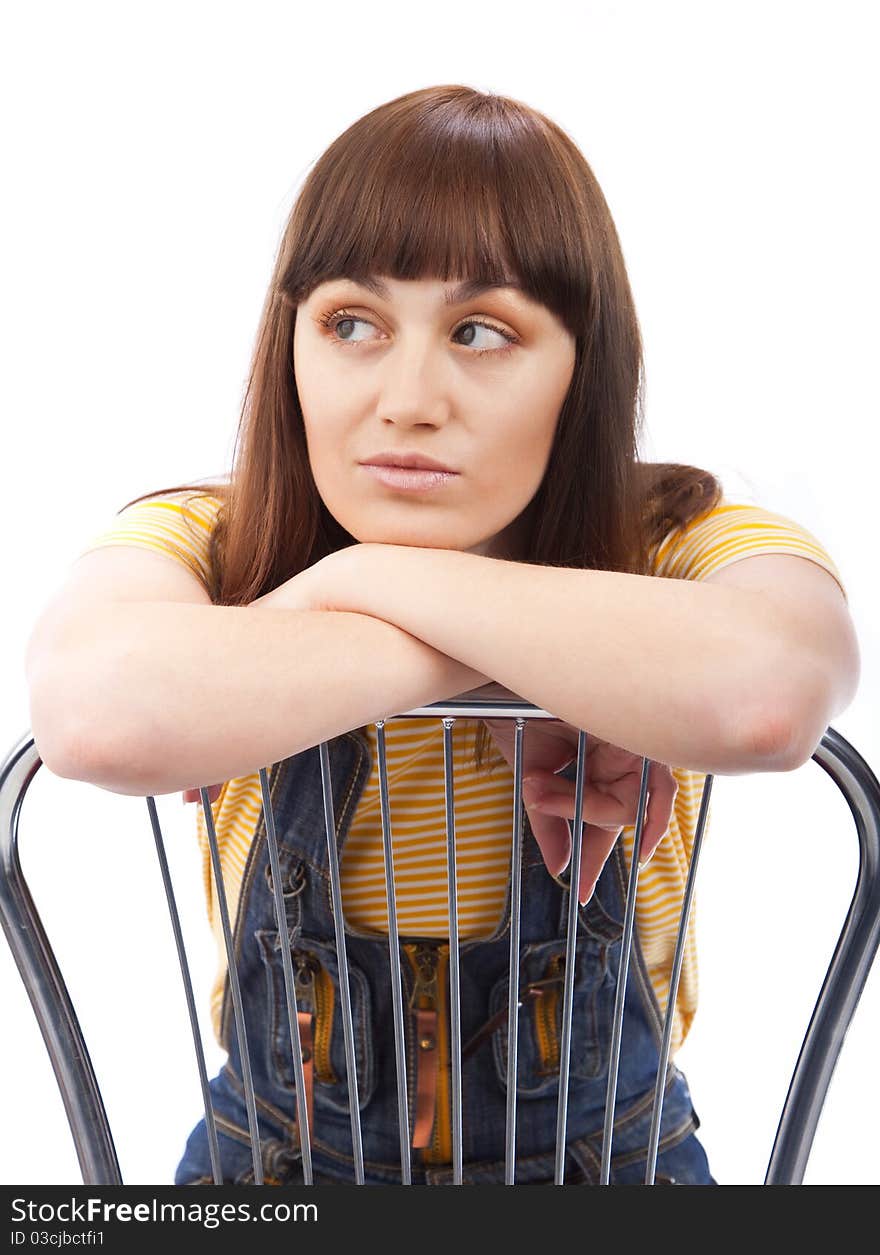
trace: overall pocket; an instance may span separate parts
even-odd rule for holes
[[[311,1014],[312,1073],[314,1081],[314,1101],[317,1108],[324,1106],[347,1114],[349,1102],[339,974],[335,945],[320,939],[299,935],[291,951],[297,1012]],[[267,1062],[269,1073],[282,1088],[295,1092],[295,1082],[283,967],[277,930],[264,929],[255,933],[267,975],[268,1021]],[[348,980],[351,999],[359,1108],[363,1110],[372,1098],[375,1087],[374,1057],[371,1036],[372,1020],[369,984],[363,972],[348,961]]]
[[[520,951],[519,996],[523,1004],[518,1013],[517,1062],[517,1092],[520,1097],[545,1097],[558,1086],[562,1037],[566,941],[564,937],[523,946]],[[576,944],[569,1076],[590,1082],[603,1074],[606,1068],[616,980],[608,965],[608,943],[588,935],[580,935]],[[493,1034],[492,1046],[497,1076],[503,1090],[507,1089],[507,1024],[506,1017]],[[490,991],[489,1015],[499,1015],[508,1004],[509,978],[506,973]]]

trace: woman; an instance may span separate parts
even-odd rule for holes
[[[94,544],[149,547],[186,565],[216,605],[349,616],[394,626],[451,666],[432,701],[492,680],[560,717],[526,728],[520,990],[544,989],[519,1011],[517,1184],[553,1181],[560,1036],[560,959],[565,947],[577,728],[589,729],[565,1182],[598,1181],[610,1027],[642,755],[652,762],[613,1142],[612,1182],[642,1181],[676,924],[704,774],[791,769],[804,761],[856,688],[856,652],[839,572],[816,538],[792,521],[758,507],[727,502],[713,475],[689,466],[638,463],[643,349],[617,231],[585,158],[560,127],[523,103],[456,85],[411,92],[361,117],[325,151],[306,180],[285,228],[259,330],[230,482],[182,486],[139,497]],[[299,659],[324,675],[333,714],[297,709],[301,745],[271,767],[270,782],[305,1048],[315,1182],[352,1182],[352,1149],[317,742],[329,740],[354,1018],[366,1183],[401,1181],[374,720],[408,708],[366,648],[354,662],[367,687],[375,663],[375,693],[353,718],[327,651]],[[461,963],[464,1181],[503,1182],[507,1023],[492,1020],[507,1001],[512,723],[457,720],[454,756]],[[413,717],[386,724],[408,1050],[414,1184],[450,1181],[448,974],[442,726]],[[301,1181],[289,1029],[258,776],[251,771],[210,790],[237,947],[267,1182]],[[213,1083],[226,1181],[254,1177],[223,949],[211,1002],[215,1030],[230,1059]],[[669,1067],[656,1180],[712,1183],[685,1077]],[[673,1051],[683,1041],[696,1009],[696,958],[691,937],[678,994]],[[211,1182],[204,1120],[191,1132],[175,1183]],[[200,811],[207,903],[216,930],[218,906]],[[255,686],[264,663],[246,659]],[[417,1050],[417,1024],[433,1030]]]

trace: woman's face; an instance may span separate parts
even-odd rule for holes
[[[298,307],[294,335],[294,367],[313,477],[328,511],[356,540],[460,550],[503,557],[516,520],[537,492],[547,465],[559,413],[570,383],[575,359],[575,340],[554,314],[513,286],[458,294],[453,285],[433,280],[398,281],[376,277],[377,291],[345,278],[324,282]],[[427,456],[456,473],[428,486],[407,489],[384,481],[364,463],[383,453]]]

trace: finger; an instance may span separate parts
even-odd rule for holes
[[[571,855],[571,836],[568,824],[561,818],[527,808],[531,829],[546,866],[551,875],[558,876],[569,863]]]
[[[201,790],[198,786],[194,788],[184,789],[182,795],[184,804],[201,801]],[[220,784],[215,784],[208,787],[208,800],[212,803],[216,801],[224,785]]]
[[[612,831],[585,823],[582,832],[580,871],[578,882],[578,899],[581,905],[585,905],[592,895],[601,872],[622,830]]]
[[[640,862],[643,866],[649,860],[668,829],[678,785],[670,768],[663,763],[652,763],[649,769],[649,793],[640,847]],[[574,783],[549,773],[534,771],[523,780],[523,798],[537,811],[573,820],[576,789]],[[637,819],[637,795],[627,806],[615,797],[585,784],[582,810],[584,823],[618,832],[623,826],[636,824]]]
[[[677,782],[670,768],[664,764],[653,762],[649,774],[649,787],[650,793],[645,824],[643,828],[640,849],[640,865],[644,866],[653,855],[661,840],[668,830],[678,786]]]
[[[569,864],[572,852],[571,829],[565,819],[538,811],[528,810],[532,831],[548,870],[552,875],[559,876]],[[610,831],[593,825],[585,824],[582,831],[580,874],[578,878],[578,901],[584,906],[594,891],[595,885],[621,830]]]
[[[546,813],[573,820],[575,815],[576,783],[550,773],[533,773],[523,780],[523,796],[528,804]],[[618,828],[634,819],[634,812],[617,798],[601,791],[585,782],[583,794],[582,816],[586,823]]]

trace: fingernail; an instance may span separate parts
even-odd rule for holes
[[[647,857],[639,861],[639,869],[643,870],[651,860],[652,856],[653,858],[654,850]]]

